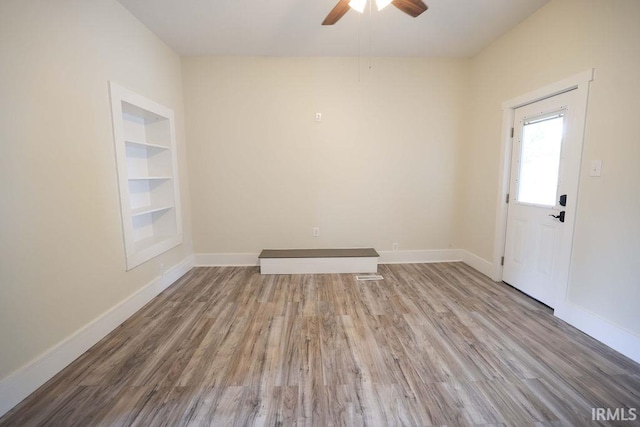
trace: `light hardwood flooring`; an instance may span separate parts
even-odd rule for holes
[[[255,267],[195,268],[1,419],[1,426],[250,425],[422,425],[500,425],[525,426],[594,425],[591,408],[640,408],[640,366],[552,316],[551,310],[504,284],[495,283],[462,263],[381,265],[382,282],[357,282],[354,274],[261,276]],[[611,425],[635,425],[631,421]]]

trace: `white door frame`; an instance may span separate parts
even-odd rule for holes
[[[500,161],[501,169],[499,177],[495,228],[493,261],[494,271],[491,278],[496,281],[502,281],[503,271],[501,260],[504,254],[506,238],[508,204],[506,202],[506,197],[509,192],[512,145],[511,129],[515,127],[514,118],[514,112],[516,108],[572,90],[576,90],[574,115],[575,113],[576,123],[582,124],[574,129],[576,138],[583,144],[586,119],[589,84],[594,79],[594,69],[589,69],[575,75],[504,102],[502,106],[503,112],[503,119],[501,143],[501,154]],[[557,302],[559,307],[564,304],[568,287],[569,278],[567,270],[566,276],[561,278],[562,286],[560,290],[561,299]],[[570,265],[572,244],[561,249],[561,257]],[[577,208],[577,200],[573,200],[574,204]],[[575,216],[576,209],[573,210]]]

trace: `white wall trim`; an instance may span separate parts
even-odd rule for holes
[[[455,249],[434,249],[430,250],[383,251],[376,251],[379,253],[378,264],[424,263],[439,262],[453,262],[462,261],[462,257],[459,250]],[[259,266],[259,260],[258,259],[259,253],[201,253],[195,255],[195,266]]]
[[[495,270],[493,263],[482,258],[466,250],[460,250],[461,257],[463,262],[481,273],[487,276],[491,277]]]
[[[189,271],[194,265],[194,256],[189,256],[162,275],[154,279],[136,292],[113,307],[42,354],[0,381],[0,417],[7,412],[107,335],[151,300]]]
[[[512,145],[510,131],[514,124],[514,109],[510,107],[505,108],[503,105],[503,118],[502,123],[500,160],[501,170],[499,176],[495,227],[493,257],[493,264],[494,268],[490,276],[493,281],[501,281],[503,269],[501,259],[505,252],[506,232],[508,206],[506,202],[506,196],[509,192],[511,167]]]
[[[606,319],[576,305],[568,303],[563,303],[554,311],[554,315],[587,334],[638,363],[640,363],[640,337],[612,323]]]
[[[502,107],[503,110],[513,109],[544,99],[560,94],[587,84],[594,79],[594,69],[592,68],[576,74],[575,74],[557,82],[545,86],[503,102]]]
[[[393,251],[378,251],[380,257],[377,264],[394,264],[417,263],[453,262],[457,262],[462,260],[459,249],[431,249],[429,250],[415,250]]]
[[[441,262],[464,262],[473,268],[490,277],[494,267],[492,263],[474,254],[465,250],[455,249],[430,249],[428,250],[381,251],[376,251],[379,253],[378,264],[430,263]],[[195,255],[195,266],[259,266],[259,253],[201,253]]]
[[[200,267],[231,266],[259,266],[259,258],[258,260],[259,253],[200,253],[195,255],[195,266]]]

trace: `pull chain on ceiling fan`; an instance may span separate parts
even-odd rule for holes
[[[405,13],[415,18],[428,9],[427,5],[421,0],[376,0],[377,10],[381,10],[391,3],[396,7]],[[322,23],[322,25],[334,25],[351,7],[361,13],[363,13],[367,0],[340,0],[330,12]]]

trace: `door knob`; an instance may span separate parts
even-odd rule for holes
[[[549,214],[551,215],[548,215],[557,219],[559,219],[560,222],[564,223],[565,221],[565,211],[560,211],[558,215]]]

